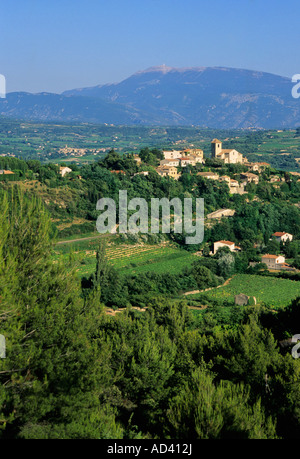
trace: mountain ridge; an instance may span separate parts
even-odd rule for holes
[[[60,94],[48,93],[8,93],[5,104],[5,99],[0,100],[0,115],[5,116],[23,117],[30,119],[94,122],[115,124],[192,125],[216,128],[294,128],[300,126],[300,100],[293,99],[291,93],[293,84],[289,78],[264,72],[226,67],[193,67],[177,68],[160,65],[141,70],[118,83],[112,83],[64,91]]]

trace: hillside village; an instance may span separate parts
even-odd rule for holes
[[[211,170],[197,172],[197,176],[207,179],[219,182],[226,182],[229,188],[230,194],[247,194],[245,188],[247,184],[251,183],[258,184],[260,179],[260,174],[270,168],[270,164],[265,162],[249,162],[245,156],[235,149],[226,149],[222,148],[222,141],[214,138],[211,142],[211,159],[219,161],[226,165],[233,164],[239,164],[246,167],[248,171],[235,174],[236,180],[226,175],[219,175],[214,168]],[[205,166],[206,162],[203,150],[199,149],[185,149],[183,150],[163,150],[164,159],[160,160],[160,164],[156,168],[156,172],[163,177],[169,177],[178,180],[182,174],[182,168],[199,164]],[[298,271],[286,263],[284,255],[264,254],[260,261],[266,266],[268,270],[277,270]],[[231,241],[220,240],[213,243],[211,246],[210,254],[215,255],[220,247],[228,247],[231,252],[238,252],[242,250],[240,246]],[[230,209],[220,209],[207,215],[207,220],[217,219],[219,220],[223,217],[232,217],[236,211]],[[272,234],[272,239],[285,244],[287,240],[292,241],[294,235],[284,232],[279,231]],[[286,178],[275,175],[270,175],[269,180],[276,188],[276,183],[284,182]],[[140,165],[142,162],[139,155],[135,154],[134,159]],[[298,177],[300,182],[300,174],[295,172],[290,174]],[[254,267],[258,263],[253,261],[250,265]],[[147,175],[147,170],[140,173]]]
[[[158,156],[154,156],[155,167],[141,153],[124,156],[133,162],[135,168],[130,173],[126,165],[123,170],[117,166],[122,164],[121,156],[112,150],[103,161],[103,165],[110,174],[122,177],[126,180],[132,181],[138,175],[146,177],[151,173],[156,172],[161,178],[170,178],[175,183],[191,174],[202,182],[205,190],[209,189],[209,182],[216,191],[223,184],[228,185],[229,196],[239,196],[247,202],[249,194],[249,199],[255,201],[260,199],[252,189],[261,183],[269,183],[275,189],[281,187],[284,183],[288,184],[291,179],[288,174],[272,169],[269,163],[263,162],[249,162],[245,156],[235,149],[223,148],[222,141],[216,138],[211,141],[211,154],[209,158],[205,157],[202,149],[192,148],[181,150],[155,150]],[[226,219],[232,219],[236,212],[234,207],[225,198],[223,206],[207,213],[205,219],[205,228],[210,229]],[[202,254],[204,249],[210,256],[215,256],[220,248],[227,247],[230,252],[238,253],[243,251],[240,237],[230,241],[225,238],[216,240],[214,237],[206,243],[205,248],[197,251]],[[293,271],[297,270],[287,262],[281,249],[277,256],[273,253],[264,253],[260,260],[268,270]],[[76,186],[76,180],[86,182],[87,176],[83,177],[81,170],[69,164],[69,166],[56,164],[50,166],[53,170],[52,174],[60,176]],[[277,241],[282,249],[283,245],[293,240],[294,235],[284,231],[288,228],[280,227],[273,228],[276,230],[269,240]],[[0,169],[0,180],[11,181],[18,180],[16,171],[13,166],[12,170]],[[299,173],[290,171],[290,175],[296,183],[300,181]],[[249,266],[255,267],[259,262],[250,261]],[[41,178],[41,174],[37,172],[32,175]],[[195,186],[189,189],[194,191]]]
[[[245,194],[245,185],[252,182],[259,183],[259,174],[267,169],[271,164],[264,162],[259,162],[251,163],[241,153],[234,149],[223,149],[221,140],[213,139],[211,143],[211,158],[219,161],[225,164],[240,164],[247,167],[247,171],[236,175],[237,179],[233,179],[226,175],[219,175],[215,170],[201,171],[196,174],[210,180],[225,181],[228,185],[231,193]],[[183,174],[178,170],[190,166],[195,166],[198,164],[205,166],[206,162],[203,150],[199,149],[187,149],[183,150],[179,150],[163,151],[164,158],[156,168],[156,172],[163,177],[170,177],[176,180]],[[141,164],[141,158],[135,153],[134,158],[138,164]],[[272,182],[279,182],[283,180],[278,177],[272,177]]]
[[[222,142],[217,139],[213,139],[211,143],[211,158],[222,161],[225,164],[241,164],[247,167],[249,171],[241,174],[240,175],[240,181],[233,179],[226,175],[220,176],[214,171],[210,171],[198,172],[198,175],[211,180],[225,181],[228,185],[231,193],[245,193],[244,188],[246,184],[251,182],[258,183],[259,179],[258,175],[251,172],[250,171],[261,172],[271,165],[267,163],[251,163],[240,153],[234,149],[222,149]],[[198,163],[205,164],[203,150],[198,150],[170,151],[163,151],[165,159],[160,162],[160,166],[156,169],[159,174],[165,176],[170,176],[177,179],[180,177],[180,173],[174,171],[174,167],[185,167],[188,165],[194,166]]]

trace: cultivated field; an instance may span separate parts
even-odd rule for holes
[[[234,296],[240,293],[256,297],[257,303],[263,303],[273,308],[278,308],[283,307],[291,303],[291,301],[300,295],[300,287],[299,282],[287,279],[283,279],[272,277],[266,277],[257,275],[239,274],[234,276],[232,280],[228,284],[223,287],[212,289],[206,292],[188,296],[191,299],[201,299],[205,293],[206,298],[234,302]]]
[[[168,243],[164,243],[152,245],[148,244],[116,244],[112,242],[112,238],[108,238],[108,242],[106,250],[107,257],[111,264],[122,274],[136,274],[150,271],[158,273],[163,273],[178,274],[185,266],[189,266],[196,259],[196,255],[190,253],[180,249]],[[66,262],[71,253],[75,260],[77,273],[81,276],[87,276],[95,271],[96,263],[96,252],[99,242],[99,238],[87,240],[77,241],[73,243],[60,244],[56,246],[53,256],[54,260],[62,259]]]

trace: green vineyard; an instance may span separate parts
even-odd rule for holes
[[[196,298],[200,299],[204,294],[208,298],[226,301],[234,302],[234,296],[243,293],[249,296],[254,296],[258,303],[263,303],[268,306],[276,309],[287,305],[300,294],[300,289],[299,282],[291,280],[271,277],[266,277],[257,275],[239,274],[234,276],[228,284],[222,287],[212,289],[203,293],[192,295],[188,298]]]
[[[136,274],[150,271],[162,274],[163,273],[177,274],[185,267],[190,265],[196,259],[196,255],[190,253],[168,244],[151,245],[145,244],[125,244],[119,245],[111,243],[107,246],[106,255],[111,264],[122,274]],[[76,270],[79,276],[87,276],[94,272],[96,264],[96,251],[98,244],[98,240],[91,240],[89,241],[81,241],[71,244],[56,246],[53,256],[54,261],[62,258],[66,262],[71,252],[75,260]]]

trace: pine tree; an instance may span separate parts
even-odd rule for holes
[[[3,429],[2,437],[51,438],[120,438],[123,430],[116,424],[114,411],[109,405],[100,403],[100,395],[111,382],[111,372],[109,364],[111,349],[104,337],[98,335],[98,329],[102,320],[102,314],[96,302],[85,303],[81,298],[79,284],[72,272],[68,273],[62,264],[53,264],[51,257],[51,243],[49,236],[51,221],[41,202],[36,199],[30,200],[20,192],[14,192],[8,200],[6,196],[1,196],[2,212],[0,219],[1,250],[0,255],[0,297],[0,331],[5,336],[7,345],[6,359],[0,359],[0,417]]]
[[[172,400],[167,414],[168,424],[165,435],[178,439],[222,439],[226,438],[267,439],[276,438],[275,425],[271,418],[266,417],[263,410],[259,399],[251,405],[249,388],[242,384],[236,385],[229,381],[225,381],[215,384],[211,373],[204,368],[199,367],[192,374],[190,380],[185,383],[177,395]]]

